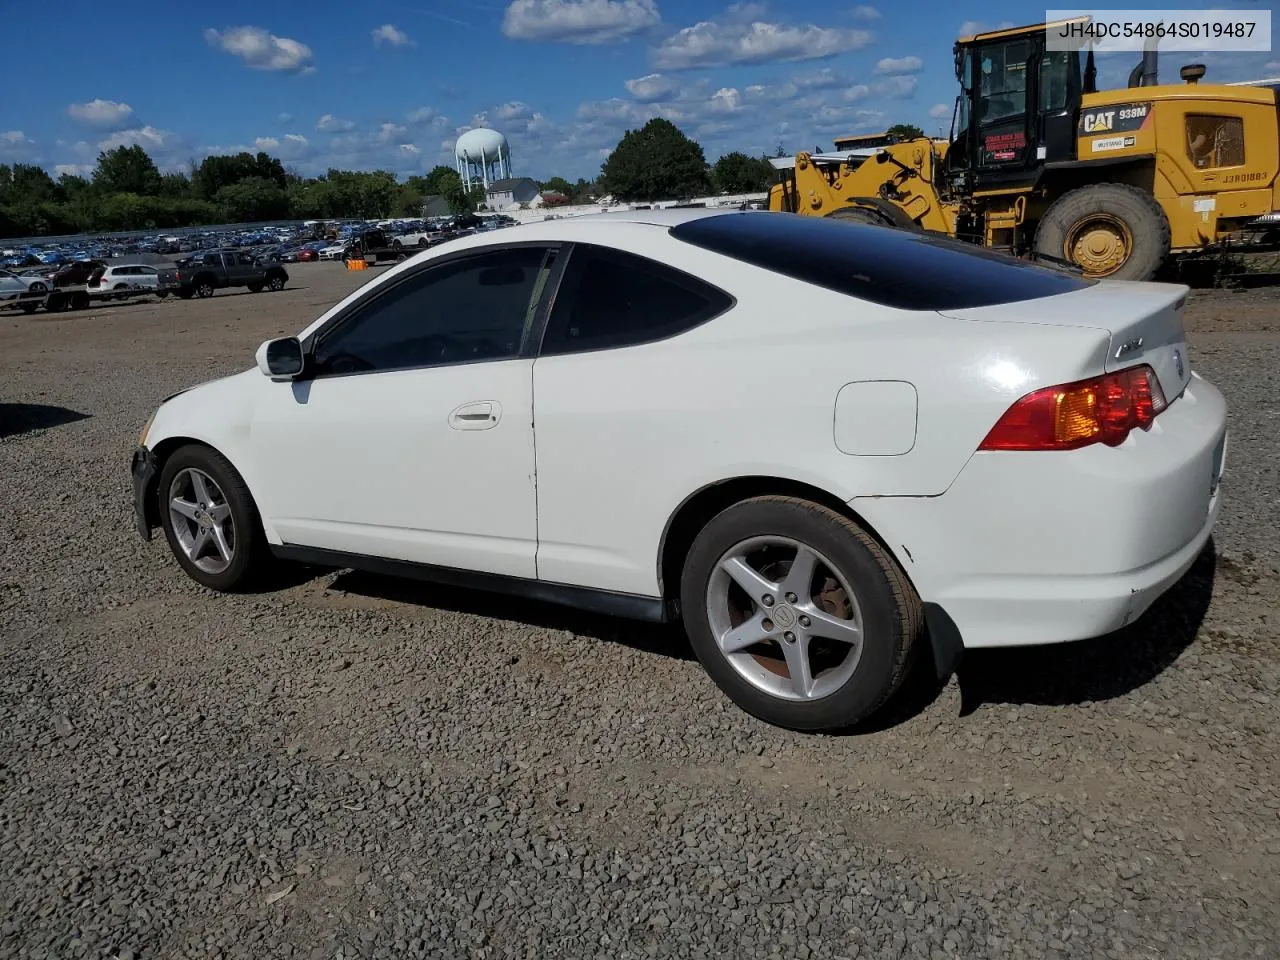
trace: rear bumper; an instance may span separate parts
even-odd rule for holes
[[[157,465],[154,455],[144,447],[139,446],[134,452],[131,462],[131,470],[133,485],[133,500],[136,528],[140,536],[146,540],[151,540],[153,525],[147,507],[153,495],[157,469]]]
[[[955,623],[966,648],[1047,644],[1099,637],[1136,620],[1188,571],[1209,540],[1221,508],[1220,480],[1227,451],[1226,404],[1218,390],[1197,376],[1148,432],[1136,433],[1117,449],[1098,446],[1062,453],[986,453],[975,455],[948,491],[939,497],[856,499],[850,503],[892,546],[925,602],[939,605]]]

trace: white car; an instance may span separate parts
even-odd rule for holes
[[[320,250],[318,256],[320,260],[342,260],[350,244],[348,241],[342,241],[325,247]]]
[[[28,293],[36,294],[48,292],[52,286],[51,282],[45,277],[40,275],[19,275],[6,270],[0,270],[0,298],[5,300],[14,299]]]
[[[91,293],[109,291],[113,292],[136,291],[161,292],[161,270],[157,266],[142,264],[122,264],[107,266],[101,273],[95,272],[87,286]],[[171,274],[173,270],[166,270],[166,274]]]
[[[1061,642],[1103,635],[1133,621],[1186,572],[1208,540],[1218,514],[1227,430],[1223,395],[1189,368],[1182,319],[1185,286],[1093,281],[923,233],[785,214],[684,209],[579,217],[474,235],[415,256],[344,298],[298,335],[262,344],[256,367],[166,399],[142,431],[132,465],[139,533],[161,527],[180,566],[201,585],[230,592],[249,583],[273,557],[470,584],[652,621],[680,617],[698,657],[718,686],[744,710],[780,726],[808,730],[847,727],[874,712],[897,688],[915,648],[928,641],[945,676],[963,649]]]

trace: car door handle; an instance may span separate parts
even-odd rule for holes
[[[491,428],[497,424],[501,414],[500,404],[488,401],[478,401],[464,404],[454,409],[450,414],[449,421],[451,428],[462,430],[481,430]]]

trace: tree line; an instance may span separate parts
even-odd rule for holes
[[[452,213],[468,212],[484,206],[483,189],[466,190],[455,169],[441,165],[424,175],[399,179],[389,171],[330,170],[318,177],[302,177],[265,152],[210,156],[190,166],[191,173],[162,173],[144,148],[135,144],[101,152],[89,177],[65,174],[55,179],[42,167],[26,164],[0,164],[0,237],[77,234],[297,219],[374,219],[419,216],[426,197],[441,196]],[[708,164],[701,146],[668,120],[655,118],[637,130],[627,130],[592,181],[553,177],[538,186],[556,196],[551,203],[580,203],[608,194],[621,201],[670,200],[717,193],[764,192],[776,179],[768,156],[733,151]],[[784,156],[781,143],[773,156]]]

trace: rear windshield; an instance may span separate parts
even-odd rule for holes
[[[1022,261],[972,244],[926,233],[778,212],[735,212],[691,220],[672,228],[670,233],[680,240],[784,275],[876,303],[908,310],[953,310],[1030,300],[1081,290],[1094,282],[1067,271]]]

